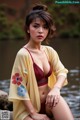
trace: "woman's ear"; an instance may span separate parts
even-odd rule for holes
[[[28,28],[25,26],[24,25],[24,29],[26,33],[30,33]]]
[[[28,29],[27,32],[28,33],[30,33]]]

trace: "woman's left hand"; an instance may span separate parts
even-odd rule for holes
[[[59,101],[60,95],[60,89],[58,87],[54,87],[48,94],[46,100],[46,104],[51,108],[56,106]]]

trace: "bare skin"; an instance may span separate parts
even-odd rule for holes
[[[60,90],[65,80],[65,77],[63,76],[58,76],[57,78],[57,82],[52,90],[51,91],[47,84],[39,87],[40,98],[41,102],[47,101],[46,102],[46,113],[51,114],[54,116],[55,120],[73,120],[73,117],[68,106],[64,100],[60,95]],[[32,57],[33,57],[35,62],[44,72],[44,74],[47,74],[49,72],[50,68],[50,67],[47,55],[46,55],[42,46],[41,43],[46,37],[48,33],[48,29],[46,29],[43,21],[38,18],[37,19],[33,21],[30,25],[28,32],[29,34],[30,32],[30,36],[31,36],[29,41],[28,44],[25,45],[26,49],[27,47],[31,53]],[[50,120],[50,119],[47,115],[43,114],[36,113],[36,112],[33,106],[30,101],[23,101],[23,104],[28,107],[28,111],[30,112],[30,116],[28,116],[23,120]],[[43,37],[38,36],[38,35],[42,35]],[[37,27],[34,26],[37,25]],[[32,111],[32,112],[30,111],[31,109]],[[63,114],[63,112],[64,113],[64,117]],[[63,111],[67,111],[65,112]]]
[[[49,103],[45,104],[46,106],[46,110],[47,114],[53,114],[53,115],[55,119],[56,120],[60,119],[58,120],[65,120],[63,119],[69,120],[73,120],[73,117],[68,106],[64,100],[60,95],[60,90],[56,88],[54,88],[53,91],[53,93],[57,92],[57,94],[59,94],[57,98],[56,99],[52,98],[54,99],[54,104],[50,105]],[[36,64],[39,63],[39,65],[38,66],[44,71],[46,71],[43,73],[47,74],[50,68],[47,57],[45,54],[45,52],[41,58],[41,54],[39,57],[39,54],[41,53],[42,54],[40,50],[40,53],[38,53],[38,55],[34,54],[36,53],[31,51],[31,53],[36,62]],[[44,100],[45,102],[49,94],[47,93],[50,93],[50,89],[47,84],[43,86],[41,86],[39,87],[40,99],[43,104]],[[24,119],[25,120],[40,120],[38,119],[33,119],[29,116]],[[47,118],[45,119],[43,120],[45,120],[49,119]],[[36,58],[37,55],[39,58]],[[65,110],[66,112],[65,114],[64,112]],[[63,112],[64,113],[64,117],[63,114]],[[37,113],[36,116],[38,116]],[[44,64],[44,67],[42,67],[43,66]],[[42,69],[44,68],[44,70]]]

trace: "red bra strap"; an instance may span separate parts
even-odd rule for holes
[[[28,48],[24,47],[29,53],[31,57],[33,62],[34,62],[33,58]]]

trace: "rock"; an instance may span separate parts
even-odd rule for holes
[[[8,101],[8,94],[5,92],[1,90],[0,91],[0,109],[3,110],[8,110],[12,111],[13,110],[12,106],[13,108],[12,103],[13,102]]]
[[[5,111],[6,112],[10,113],[10,120],[12,120],[12,116],[13,106],[12,102],[8,101],[8,94],[5,92],[1,90],[0,91],[0,112],[3,112],[3,115]]]
[[[0,120],[4,120],[8,119],[9,120],[13,120],[13,112],[6,110],[0,110]]]
[[[0,91],[0,97],[7,97],[9,95],[7,93],[1,90]]]

